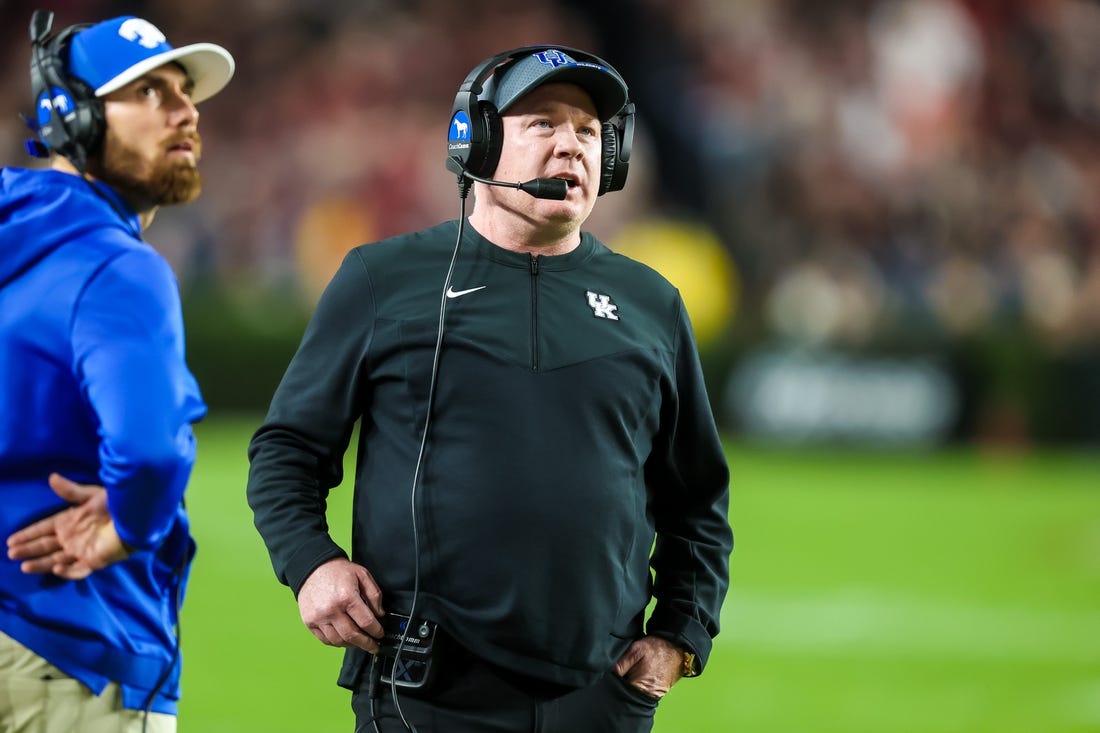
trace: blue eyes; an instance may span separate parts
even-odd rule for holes
[[[597,136],[597,131],[590,127],[583,127],[578,130],[578,134],[589,136]],[[553,129],[553,124],[548,120],[538,120],[535,124],[539,127],[545,129]]]

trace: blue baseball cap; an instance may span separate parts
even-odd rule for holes
[[[87,83],[94,91],[96,97],[101,97],[120,88],[165,63],[176,62],[182,67],[193,85],[192,102],[198,103],[214,95],[226,85],[233,75],[235,67],[233,57],[223,47],[210,43],[200,43],[174,48],[168,43],[164,34],[148,21],[132,16],[123,16],[95,24],[74,34],[69,45],[68,69],[70,73]]]
[[[604,123],[618,114],[628,102],[628,88],[622,77],[611,67],[590,60],[578,61],[561,49],[548,48],[543,50],[537,50],[510,63],[495,73],[485,86],[484,98],[493,102],[499,113],[503,113],[519,99],[537,87],[547,83],[573,83],[584,89],[594,101],[599,119]]]

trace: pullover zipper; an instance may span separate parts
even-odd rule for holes
[[[532,326],[531,330],[532,342],[531,348],[532,366],[533,371],[538,371],[539,367],[539,339],[538,316],[538,299],[537,295],[538,287],[539,261],[535,255],[531,255],[530,264],[531,282]]]

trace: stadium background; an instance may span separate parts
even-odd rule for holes
[[[202,547],[184,618],[185,688],[181,731],[350,730],[346,698],[332,686],[337,658],[300,627],[291,595],[275,583],[244,504],[245,446],[327,277],[350,246],[457,216],[455,181],[442,167],[444,129],[457,86],[476,62],[504,48],[542,41],[574,45],[601,55],[623,72],[639,109],[639,132],[627,190],[602,198],[588,227],[609,245],[653,264],[681,288],[692,314],[733,467],[734,584],[713,666],[702,679],[679,686],[664,704],[657,731],[1022,732],[1100,731],[1100,460],[1100,14],[1085,0],[608,0],[601,2],[288,0],[68,1],[55,2],[56,27],[130,12],[151,19],[178,45],[204,39],[224,44],[237,57],[238,74],[226,91],[201,106],[206,194],[190,208],[162,210],[146,237],[174,263],[183,291],[191,363],[211,407],[189,500]],[[29,112],[27,23],[35,3],[1,0],[0,152],[5,165],[38,165],[21,151],[26,132],[16,113]],[[346,517],[348,492],[335,493],[335,511]]]

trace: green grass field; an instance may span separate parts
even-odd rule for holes
[[[703,677],[679,683],[659,706],[657,733],[732,731],[750,733],[1079,733],[1100,731],[1100,455],[1089,453],[1015,455],[975,452],[920,454],[786,451],[730,446],[733,483],[731,515],[736,537],[731,588],[710,663]],[[256,420],[213,418],[199,426],[200,455],[187,500],[200,550],[183,615],[184,683],[180,733],[352,733],[349,693],[334,686],[341,652],[323,646],[301,625],[291,593],[276,581],[245,500],[246,446]],[[334,536],[346,545],[351,491],[338,491],[331,512]]]

